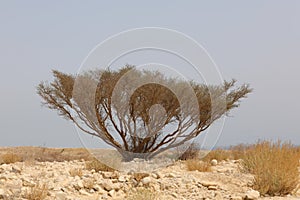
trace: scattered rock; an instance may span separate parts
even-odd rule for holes
[[[4,191],[5,190],[0,188],[0,199],[5,199],[6,195],[6,192]]]
[[[168,173],[166,177],[171,178],[175,178],[176,177],[174,173],[169,173],[169,175]]]
[[[103,188],[108,191],[112,190],[114,186],[113,185],[112,181],[108,180],[103,180],[102,185]]]
[[[213,159],[212,158],[211,163],[212,166],[216,166],[218,163],[219,162],[215,159]]]
[[[113,198],[117,195],[116,194],[115,190],[110,190],[108,193],[109,196]]]
[[[218,183],[209,181],[207,181],[203,180],[199,182],[200,184],[206,187],[214,186],[218,186]]]
[[[255,200],[259,198],[260,197],[260,193],[258,191],[254,190],[250,190],[246,192],[245,195],[245,199],[248,200]]]
[[[81,180],[77,182],[78,189],[79,188],[81,188],[79,189],[84,188],[83,180],[82,182]]]
[[[67,194],[63,192],[57,192],[55,195],[56,200],[66,200],[67,198]]]
[[[140,187],[146,188],[164,195],[161,199],[199,200],[258,200],[260,195],[259,192],[251,189],[253,178],[252,174],[246,174],[239,172],[238,163],[234,161],[225,161],[219,162],[212,168],[212,172],[187,171],[184,162],[178,162],[167,167],[157,169],[154,171],[140,172],[132,171],[131,173],[123,172],[96,172],[84,170],[85,162],[80,161],[64,162],[38,162],[33,165],[21,165],[22,163],[4,165],[0,165],[2,170],[0,178],[0,199],[9,199],[13,193],[22,196],[32,187],[40,183],[46,182],[49,192],[48,199],[69,200],[83,199],[84,200],[105,199],[109,200],[126,199],[130,193]],[[76,168],[82,169],[82,176],[69,176],[69,170]],[[283,198],[290,200],[296,200],[293,196]],[[273,197],[267,197],[270,199],[275,200]],[[141,163],[141,160],[136,161]]]
[[[20,168],[17,166],[13,166],[12,168],[12,172],[15,173],[21,173],[21,168]]]
[[[175,193],[170,194],[175,198],[177,199],[178,197],[179,196]]]
[[[119,182],[126,182],[126,178],[124,176],[120,176],[118,179]]]
[[[208,190],[217,190],[219,188],[217,186],[211,185],[212,186],[208,186]]]
[[[151,178],[150,177],[146,177],[141,180],[141,181],[143,185],[149,185],[151,182]]]

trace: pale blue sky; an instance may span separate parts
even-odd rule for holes
[[[231,117],[227,119],[221,136],[218,145],[229,145],[244,142],[253,142],[260,138],[265,139],[277,139],[290,140],[294,143],[300,145],[299,113],[300,83],[299,75],[300,71],[300,1],[256,1],[114,1],[0,1],[0,65],[1,69],[0,80],[0,146],[16,146],[25,145],[66,147],[81,146],[80,142],[73,124],[58,117],[56,113],[40,106],[40,100],[35,91],[35,86],[42,80],[51,79],[51,69],[57,69],[66,72],[75,73],[83,60],[92,48],[110,36],[132,28],[155,26],[177,30],[190,36],[205,47],[216,63],[225,79],[236,78],[241,83],[250,83],[254,90],[247,100],[243,100],[241,107],[233,112]]]

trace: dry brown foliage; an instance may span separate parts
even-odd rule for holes
[[[112,172],[116,170],[112,168],[103,163],[96,159],[94,159],[91,161],[86,162],[86,169],[89,170],[95,170],[97,172],[101,171],[105,171]]]
[[[0,162],[4,164],[9,164],[17,162],[21,162],[23,160],[19,155],[12,153],[7,153],[3,155],[2,154]]]
[[[54,161],[62,161],[81,160],[85,160],[87,161],[92,159],[93,157],[86,149],[82,148],[55,148],[35,147],[11,147],[7,148],[0,148],[0,163],[3,162],[4,164],[2,156],[6,157],[8,157],[3,159],[8,160],[12,160],[14,159],[19,161],[23,161],[28,164],[32,163],[32,164],[36,161],[44,162],[45,161],[53,162]]]
[[[210,163],[202,161],[195,159],[189,159],[191,160],[186,160],[185,163],[188,171],[193,171],[198,170],[200,172],[207,172],[211,171],[211,167]]]
[[[191,140],[207,129],[213,122],[229,112],[232,109],[239,106],[239,100],[246,97],[247,94],[251,92],[249,86],[245,84],[239,87],[235,87],[236,80],[230,81],[218,86],[199,84],[195,82],[188,82],[173,78],[169,78],[159,72],[143,71],[138,70],[131,66],[127,66],[117,71],[106,70],[98,71],[100,70],[91,71],[78,75],[77,77],[54,70],[53,73],[54,79],[51,83],[41,82],[37,88],[37,93],[42,97],[44,105],[51,109],[56,110],[60,116],[75,123],[79,128],[86,133],[99,138],[109,145],[118,150],[125,160],[131,160],[135,157],[140,157],[150,159],[162,152],[179,146]],[[132,93],[130,85],[137,84],[146,80],[151,83],[144,84]],[[172,127],[173,131],[164,131]],[[157,84],[152,82],[154,81],[164,84]],[[116,91],[117,96],[114,95]]]
[[[69,170],[69,174],[73,177],[78,176],[78,177],[82,177],[83,176],[83,172],[81,168],[74,168]]]
[[[286,195],[296,191],[299,181],[299,173],[298,169],[299,165],[299,155],[297,151],[294,146],[290,143],[286,142],[284,143],[280,141],[275,142],[267,141],[260,141],[253,145],[244,146],[243,148],[239,147],[242,151],[241,156],[243,160],[242,165],[242,169],[253,174],[255,179],[253,188],[257,190],[263,195],[267,194],[273,196],[282,195]]]
[[[24,197],[29,200],[42,200],[46,199],[46,198],[48,194],[48,188],[47,184],[44,183],[44,184],[37,183],[36,185],[32,187],[28,190],[26,192]]]
[[[211,150],[203,159],[204,161],[208,161],[209,162],[214,159],[216,159],[218,161],[226,160],[231,159],[233,159],[232,151],[231,150],[217,149],[213,149],[215,150]]]

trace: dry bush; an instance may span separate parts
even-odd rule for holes
[[[27,190],[24,197],[29,200],[43,200],[47,197],[48,191],[48,187],[45,183],[43,184],[37,183],[39,184],[37,184],[29,189],[30,190]]]
[[[69,174],[73,177],[78,176],[78,177],[82,177],[83,175],[82,169],[80,168],[74,168],[69,170]]]
[[[198,159],[199,159],[200,151],[197,147],[196,144],[192,143],[179,157],[178,159],[181,160]],[[178,146],[177,150],[180,154],[181,149]]]
[[[204,161],[208,161],[209,163],[212,159],[216,159],[218,161],[226,160],[228,159],[232,159],[233,157],[231,151],[222,149],[217,149],[210,151],[203,159]]]
[[[237,145],[230,147],[231,155],[232,153],[232,158],[235,160],[243,159],[244,156],[248,148],[250,148],[250,145],[246,144],[240,144],[238,145]]]
[[[141,188],[137,188],[129,192],[129,194],[127,198],[125,199],[130,200],[159,200],[160,198],[159,192],[158,194],[157,192],[150,190],[152,189]]]
[[[297,190],[297,186],[299,182],[299,173],[298,169],[299,165],[299,155],[293,145],[290,143],[278,141],[276,142],[264,141],[260,141],[255,144],[247,147],[244,151],[243,156],[242,169],[253,174],[254,176],[254,189],[259,191],[263,195],[286,195],[294,192]]]
[[[210,163],[194,159],[189,159],[191,160],[186,160],[186,162],[185,163],[188,171],[193,171],[198,170],[200,172],[207,172],[211,171],[211,167]]]
[[[112,168],[103,163],[96,159],[94,159],[91,161],[86,162],[86,169],[89,170],[93,170],[93,168],[96,172],[103,171],[108,171],[112,172],[116,170]]]
[[[21,162],[22,160],[22,159],[19,155],[12,153],[7,153],[1,156],[2,160],[1,164],[2,163],[7,164],[18,162]]]

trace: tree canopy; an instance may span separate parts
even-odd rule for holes
[[[232,109],[238,107],[241,99],[246,97],[252,90],[246,83],[236,88],[236,80],[226,81],[221,85],[212,85],[200,84],[194,81],[189,81],[168,77],[157,71],[138,70],[133,66],[126,66],[118,70],[92,70],[76,76],[53,70],[54,81],[50,82],[41,82],[37,87],[37,93],[42,97],[44,106],[57,111],[60,116],[75,123],[77,127],[86,133],[101,139],[107,144],[117,149],[126,161],[136,157],[140,157],[149,159],[168,149],[177,147],[193,139],[208,128],[215,121],[228,113]]]

